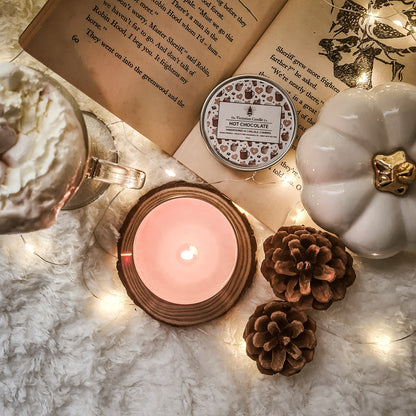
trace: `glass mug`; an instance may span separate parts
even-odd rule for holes
[[[62,209],[67,210],[80,208],[91,203],[101,196],[111,183],[127,188],[137,190],[142,188],[146,179],[146,175],[143,171],[130,167],[125,166],[118,163],[118,155],[115,148],[113,138],[111,133],[107,126],[93,114],[89,112],[81,111],[81,118],[86,128],[88,143],[88,154],[85,173],[80,185],[76,191]]]
[[[43,173],[24,184],[20,181],[18,193],[9,192],[2,183],[0,187],[0,234],[9,234],[35,231],[53,225],[61,209],[75,209],[86,205],[96,199],[111,184],[116,184],[126,188],[139,189],[143,187],[147,175],[143,171],[116,163],[116,152],[112,152],[113,160],[104,160],[96,156],[103,138],[107,139],[105,146],[114,146],[111,134],[104,124],[90,113],[83,113],[73,97],[59,82],[35,69],[23,66],[0,62],[0,146],[9,140],[10,135],[14,135],[14,143],[5,153],[0,154],[3,170],[10,178],[17,175],[13,172],[14,165],[10,161],[10,153],[17,154],[17,159],[26,152],[22,164],[27,162],[33,166],[40,164],[34,155],[32,161],[28,155],[53,154],[47,168],[39,167]],[[64,134],[60,136],[58,146],[45,132],[45,139],[39,134],[38,138],[27,137],[32,133],[18,133],[15,129],[17,125],[23,129],[30,116],[34,117],[34,125],[54,128],[65,119]],[[22,113],[21,120],[10,127],[5,122],[11,103],[15,106],[14,113]],[[20,100],[9,101],[10,94],[18,96],[22,103],[19,109],[15,103]],[[21,98],[29,95],[37,100],[33,105],[29,99]],[[8,151],[18,144],[23,150]],[[91,127],[95,133],[95,138],[89,134]],[[55,129],[49,135],[54,138]],[[22,173],[29,168],[21,167]],[[42,155],[41,161],[48,158]],[[36,143],[30,144],[31,140]]]

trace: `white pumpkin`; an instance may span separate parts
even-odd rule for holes
[[[392,82],[378,86],[369,91],[358,89],[350,89],[342,92],[327,101],[321,110],[316,124],[305,132],[300,141],[297,150],[297,165],[303,181],[302,201],[305,208],[316,224],[328,231],[338,235],[353,252],[368,257],[384,258],[392,256],[401,251],[416,251],[416,182],[412,182],[416,176],[414,162],[416,158],[416,86],[397,82]],[[376,154],[389,155],[399,150],[404,151],[409,161],[399,167],[406,166],[406,172],[402,175],[404,183],[399,183],[398,192],[402,197],[389,192],[383,192],[375,188],[376,171],[373,165],[373,159]],[[381,181],[383,186],[390,175],[386,172],[381,172]],[[382,161],[378,161],[378,168],[385,163],[382,155]]]

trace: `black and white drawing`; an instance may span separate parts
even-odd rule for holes
[[[342,3],[337,3],[337,8],[332,0],[332,12],[335,17],[329,30],[330,37],[322,39],[318,44],[323,50],[320,54],[324,55],[332,62],[334,76],[350,87],[372,88],[373,72],[375,65],[385,65],[391,67],[391,81],[401,81],[406,70],[404,62],[407,56],[416,52],[416,1],[404,0],[375,0],[368,2],[366,7],[352,0],[346,0]]]

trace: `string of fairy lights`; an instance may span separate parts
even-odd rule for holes
[[[87,265],[87,260],[91,248],[96,247],[101,250],[106,254],[117,260],[117,256],[105,249],[96,234],[101,224],[103,223],[108,212],[113,203],[118,199],[124,190],[122,188],[114,195],[106,205],[91,232],[89,240],[94,239],[93,243],[84,255],[84,260],[82,264],[81,280],[84,286],[98,302],[97,306],[107,315],[116,316],[127,307],[136,307],[136,305],[128,298],[116,290],[112,290],[108,292],[99,295],[92,290],[89,284]],[[316,325],[319,329],[350,344],[357,345],[367,345],[375,347],[377,351],[388,354],[393,344],[402,342],[412,337],[416,334],[416,329],[403,336],[395,338],[385,334],[378,334],[373,337],[371,341],[352,340],[345,336],[341,335],[322,325]],[[287,221],[296,224],[302,224],[307,216],[306,210],[302,208],[300,210],[295,204],[289,211],[287,217]],[[44,256],[37,253],[35,247],[28,242],[22,234],[21,239],[28,251],[47,264],[60,267],[69,265],[69,262],[58,263],[48,259]],[[123,127],[123,131],[122,138],[138,151],[143,153],[143,150],[127,138],[124,122],[118,121],[109,124],[122,123]],[[168,168],[164,170],[168,178],[173,178],[178,175],[173,168]],[[242,354],[245,350],[245,342],[241,342],[239,348]],[[251,175],[243,180],[256,180],[255,175]],[[155,163],[154,169],[161,169]],[[267,182],[268,186],[273,183]]]
[[[363,23],[366,25],[371,25],[378,21],[390,23],[394,27],[399,30],[404,29],[408,30],[406,34],[412,37],[416,42],[416,19],[413,23],[410,18],[411,12],[415,11],[415,1],[410,1],[402,4],[409,6],[402,10],[398,10],[393,1],[388,2],[384,7],[392,9],[392,13],[386,16],[379,14],[380,8],[375,8],[373,0],[369,1],[368,4],[367,11],[365,12],[351,8],[342,7],[335,4],[333,0],[321,0],[325,3],[330,6],[330,7],[339,11],[343,11],[361,16],[365,15],[365,20]]]
[[[377,14],[378,10],[373,7],[373,1],[369,1],[364,23],[366,27],[378,21],[383,22],[387,22],[401,31],[406,30],[408,35],[412,37],[416,42],[416,26],[405,13],[415,10],[415,2],[409,2],[407,8],[403,10],[398,10],[392,1],[388,5],[391,9],[392,13],[385,16]],[[372,345],[380,349],[381,351],[386,352],[391,348],[392,344],[404,341],[412,337],[416,334],[416,330],[397,338],[392,338],[386,335],[375,337],[373,341],[366,342],[349,339],[325,327],[318,325],[318,328],[326,332],[331,335],[351,344]],[[98,300],[102,308],[110,313],[120,310],[125,306],[136,306],[132,303],[126,302],[124,297],[117,293],[107,294],[100,297],[92,291],[88,285],[86,275],[86,260],[82,265],[82,277],[84,285],[94,298]],[[104,248],[95,234],[103,221],[112,205],[120,196],[123,190],[120,190],[110,199],[92,230],[89,240],[94,239],[94,245],[104,252],[108,255],[116,259],[117,257]],[[43,262],[53,267],[64,267],[69,265],[70,261],[57,262],[49,259],[45,256],[40,254],[36,248],[24,235],[20,235],[21,240],[27,251],[31,253]],[[224,182],[235,182],[250,181],[262,186],[273,186],[279,182],[275,180],[269,181],[259,181],[256,177],[257,171],[250,175],[241,179],[224,179],[209,183],[212,185],[217,185]],[[296,224],[302,224],[307,216],[306,210],[296,205],[289,210],[286,220]],[[333,0],[321,0],[334,9],[341,11],[363,15],[363,12],[335,5]],[[127,138],[124,121],[117,121],[106,126],[117,123],[122,123],[123,131],[122,138],[140,153],[145,153]],[[164,171],[168,178],[174,178],[178,175],[173,168],[166,168]],[[149,157],[146,161],[156,169],[161,170]],[[290,182],[291,178],[285,175],[278,181]],[[365,83],[368,75],[364,73],[359,81]],[[23,52],[22,49],[10,62],[17,60]],[[85,254],[86,259],[89,254],[89,250]]]

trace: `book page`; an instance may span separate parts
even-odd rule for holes
[[[171,154],[175,151],[198,119],[200,109],[207,94],[214,85],[234,71],[286,1],[264,0],[260,3],[254,0],[235,1],[213,0],[50,0],[20,38],[20,43],[25,50],[82,91]]]
[[[347,0],[333,1],[334,6],[323,0],[308,1],[300,0],[290,0],[236,72],[236,74],[259,74],[272,79],[289,92],[297,110],[298,124],[297,139],[288,154],[275,165],[254,175],[232,169],[221,164],[208,151],[197,125],[174,156],[210,183],[214,183],[219,189],[269,227],[276,230],[300,205],[302,182],[295,163],[295,146],[304,131],[315,123],[319,110],[326,100],[340,91],[352,87],[368,88],[387,81],[404,81],[416,84],[416,35],[408,17],[416,11],[404,1],[395,1],[394,7],[382,4],[375,9],[370,7],[372,2]],[[405,10],[393,18],[396,10]]]

